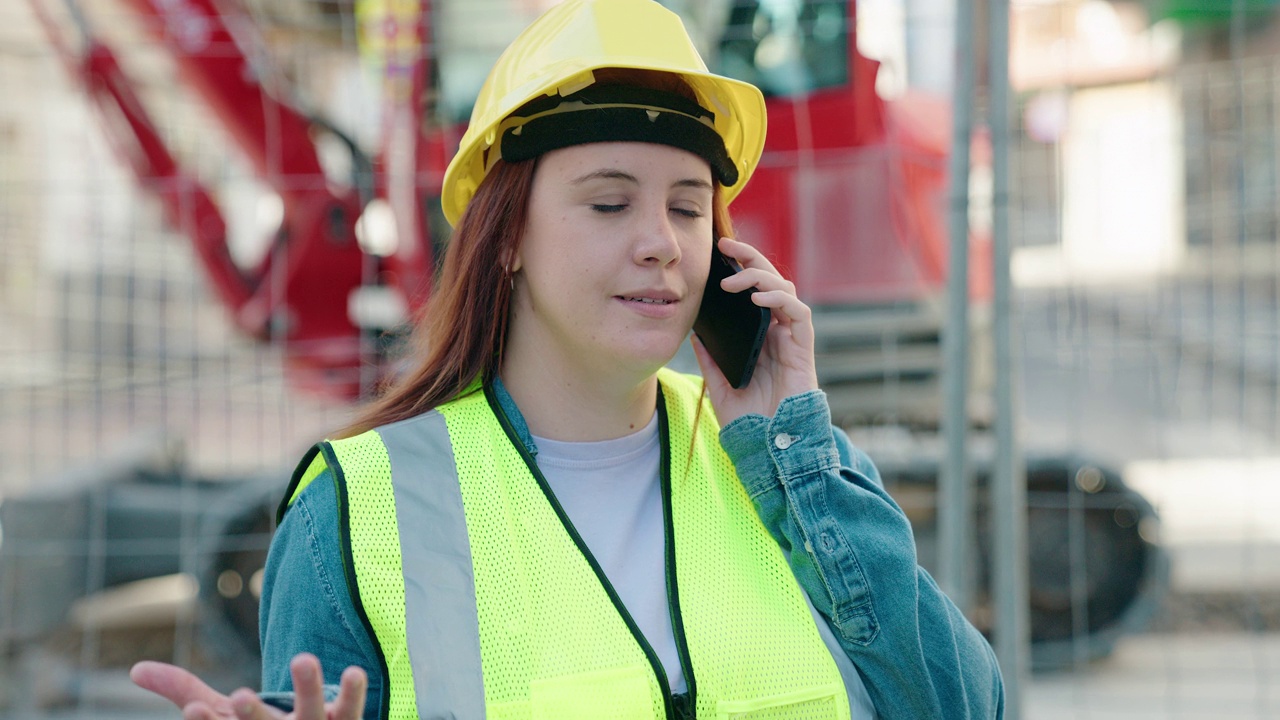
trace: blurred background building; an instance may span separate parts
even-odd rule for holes
[[[997,388],[1012,388],[1026,506],[1030,677],[1018,678],[1021,716],[1035,718],[1280,718],[1280,210],[1280,26],[1271,0],[1014,0],[1008,8],[1012,132],[992,133],[987,55],[997,47],[985,21],[1004,5],[933,0],[673,0],[713,69],[758,83],[770,97],[770,143],[760,172],[734,207],[737,230],[784,265],[817,311],[821,372],[838,418],[875,459],[916,528],[921,554],[985,632],[1003,627],[991,588],[996,515],[991,504]],[[428,294],[433,256],[448,238],[438,199],[439,178],[479,84],[498,53],[550,0],[28,0],[0,4],[0,691],[0,718],[174,717],[128,683],[125,669],[138,658],[167,659],[200,669],[221,689],[256,683],[256,607],[273,509],[301,452],[348,419],[354,405],[403,362],[403,323]],[[943,464],[948,210],[968,198],[969,295],[966,445],[973,504],[958,508],[938,499]],[[991,303],[995,209],[1008,210],[1014,299],[1009,307]],[[947,176],[957,107],[975,117],[967,178]],[[972,20],[978,82],[958,97],[956,22]],[[1015,326],[1015,373],[995,373],[992,328],[1001,314]],[[968,530],[963,567],[945,570],[945,524],[959,514]],[[1008,151],[1011,193],[994,194],[995,159]]]

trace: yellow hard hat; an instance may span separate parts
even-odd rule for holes
[[[652,0],[567,0],[544,13],[519,35],[500,56],[481,89],[459,149],[446,170],[441,197],[446,220],[455,225],[498,155],[504,131],[518,135],[527,117],[512,118],[513,113],[540,98],[571,98],[596,82],[593,71],[605,68],[635,69],[670,73],[680,76],[694,92],[700,109],[677,108],[670,103],[655,106],[608,101],[610,107],[651,108],[650,119],[661,109],[682,120],[684,131],[705,124],[722,141],[729,172],[717,172],[717,163],[712,161],[713,171],[724,186],[724,199],[731,202],[752,175],[762,153],[766,130],[766,111],[762,94],[754,85],[709,73],[678,16]],[[601,108],[601,98],[591,98],[568,109]],[[538,115],[557,113],[543,109]],[[530,115],[528,107],[521,114]]]

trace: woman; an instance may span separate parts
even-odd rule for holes
[[[766,257],[731,236],[727,205],[751,174],[763,148],[764,101],[753,87],[708,74],[677,18],[650,0],[571,0],[548,11],[511,45],[490,74],[444,184],[444,208],[456,228],[426,323],[422,363],[337,440],[317,445],[298,467],[271,550],[263,599],[263,693],[218,694],[181,669],[147,662],[134,668],[135,681],[183,706],[186,718],[641,717],[859,718],[994,717],[1003,711],[999,673],[989,647],[917,564],[909,523],[883,489],[871,462],[833,426],[815,375],[811,313]],[[663,370],[694,325],[714,248],[745,268],[720,285],[771,311],[773,320],[751,382],[732,388],[700,342],[693,343],[704,381]]]

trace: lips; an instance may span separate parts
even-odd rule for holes
[[[655,305],[667,305],[677,303],[680,299],[680,294],[664,287],[656,288],[643,288],[621,293],[615,296],[619,299],[631,302],[637,302]]]
[[[639,316],[659,320],[667,320],[679,314],[678,306],[682,299],[680,293],[664,288],[643,288],[620,293],[614,298]]]

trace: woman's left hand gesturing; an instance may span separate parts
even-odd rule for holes
[[[772,418],[781,400],[788,397],[818,388],[814,354],[814,332],[811,309],[797,297],[794,284],[784,278],[761,252],[749,245],[729,238],[721,238],[717,247],[727,256],[734,259],[743,267],[742,271],[724,280],[721,285],[727,292],[738,292],[754,286],[758,291],[751,296],[755,305],[771,309],[773,318],[753,376],[746,387],[738,389],[732,387],[696,337],[693,342],[696,357],[707,385],[707,389],[721,427],[746,414],[757,413]]]

